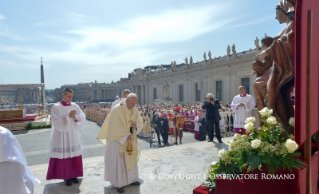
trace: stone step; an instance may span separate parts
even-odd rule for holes
[[[218,150],[223,148],[227,149],[227,145],[214,142],[209,142],[204,141],[200,142],[192,143],[155,149],[142,150],[139,162],[138,161],[139,173],[139,181],[142,183],[141,186],[125,186],[125,193],[163,193],[167,194],[172,193],[192,193],[193,189],[201,184],[205,179],[206,172],[213,161],[217,161],[219,159]],[[117,193],[116,188],[108,182],[104,181],[104,156],[89,158],[83,160],[84,176],[81,180],[81,183],[70,187],[65,186],[63,180],[52,180],[48,181],[45,179],[48,166],[48,164],[30,166],[30,169],[35,176],[37,178],[41,181],[40,185],[36,187],[35,194],[47,194],[56,193],[65,194],[74,192],[79,193],[90,193],[94,194],[107,193],[113,194]],[[233,139],[233,137],[223,138],[223,143]]]

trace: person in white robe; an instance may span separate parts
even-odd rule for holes
[[[126,89],[124,91],[123,89],[122,96],[122,97],[117,100],[116,100],[112,103],[111,110],[118,104],[124,101],[130,93],[130,90]]]
[[[244,128],[246,118],[251,117],[251,111],[255,108],[256,104],[255,100],[254,99],[251,95],[247,94],[246,95],[246,90],[244,86],[240,86],[239,88],[239,92],[240,94],[235,96],[231,104],[231,108],[235,114],[234,123],[234,133],[242,134],[246,134],[246,130]]]
[[[19,143],[13,134],[7,129],[0,126],[0,186],[0,194],[33,194],[35,186],[39,185],[40,181],[34,177],[34,176],[28,168],[26,158],[21,147]]]
[[[73,94],[73,90],[69,88],[65,88],[63,91],[63,99],[52,107],[51,114],[52,127],[51,130],[50,153],[50,159],[47,174],[46,180],[57,179],[64,179],[67,186],[71,186],[72,182],[76,184],[80,182],[76,177],[83,177],[83,168],[82,159],[83,149],[80,137],[79,130],[84,124],[86,119],[85,115],[81,109],[78,105],[72,102]]]
[[[199,122],[199,116],[197,116],[199,115],[195,116],[194,121],[194,138],[198,140],[200,140],[199,125],[198,120]]]
[[[105,152],[105,175],[104,179],[114,185],[119,193],[124,193],[124,186],[131,185],[141,185],[138,181],[138,168],[137,164],[140,154],[140,149],[137,140],[137,135],[143,127],[143,121],[138,110],[135,106],[138,101],[137,95],[133,93],[130,93],[125,100],[113,108],[107,117],[97,137],[106,147]]]

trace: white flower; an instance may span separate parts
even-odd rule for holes
[[[270,116],[269,118],[268,116],[267,123],[273,125],[277,123],[276,118],[274,116]]]
[[[242,135],[237,133],[234,135],[234,139],[240,139],[241,136]]]
[[[251,145],[253,149],[255,149],[259,147],[261,143],[261,140],[257,139],[253,139],[255,140],[251,141]]]
[[[271,108],[270,110],[266,107],[265,107],[260,111],[259,112],[261,116],[270,116],[273,112],[273,111]]]
[[[224,158],[225,157],[227,152],[226,151],[225,149],[221,149],[220,151],[219,149],[219,156],[220,158]]]
[[[212,162],[212,166],[213,165],[217,164],[216,160],[215,162]]]
[[[294,127],[294,117],[291,117],[289,120],[289,124],[293,127]]]
[[[255,117],[250,117],[246,118],[245,124],[246,123],[250,123],[248,122],[255,123],[256,120]]]
[[[246,128],[246,133],[248,133],[253,132],[251,131],[255,128],[253,123],[251,122],[250,122],[244,125],[245,130]]]
[[[286,148],[289,153],[293,153],[294,151],[298,149],[298,144],[294,141],[290,139],[287,139],[284,145],[285,145]]]

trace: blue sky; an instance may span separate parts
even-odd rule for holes
[[[235,44],[237,52],[255,48],[254,39],[263,37],[266,32],[268,36],[274,36],[279,33],[284,26],[279,24],[275,17],[275,8],[278,0],[175,0],[119,0],[115,1],[103,0],[56,0],[52,1],[34,0],[27,1],[23,0],[0,0],[0,83],[40,83],[40,57],[43,57],[45,76],[46,88],[53,89],[64,84],[76,84],[82,82],[110,82],[126,76],[136,68],[142,68],[149,65],[168,64],[175,59],[178,64],[184,62],[184,58],[192,55],[195,62],[203,60],[203,53],[210,50],[213,57],[225,56],[227,45]]]

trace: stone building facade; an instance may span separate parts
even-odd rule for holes
[[[232,52],[231,54],[229,45],[225,56],[212,58],[209,50],[207,57],[205,52],[202,61],[194,62],[192,56],[188,59],[184,59],[186,63],[178,64],[174,61],[169,65],[148,66],[143,68],[138,68],[130,73],[128,78],[122,78],[118,82],[109,84],[93,82],[91,83],[82,83],[75,85],[65,85],[55,90],[57,102],[62,96],[62,92],[65,87],[71,87],[74,91],[74,101],[103,101],[107,102],[114,101],[117,96],[121,97],[121,92],[125,89],[129,89],[139,96],[139,104],[153,104],[156,99],[162,99],[166,98],[176,104],[199,103],[203,101],[207,93],[213,93],[218,100],[222,103],[231,103],[233,97],[239,93],[238,89],[240,85],[245,85],[247,93],[255,97],[253,89],[253,82],[257,77],[252,75],[252,65],[256,56],[260,51],[259,45],[256,44],[256,48],[240,52],[236,52],[235,45],[232,46]]]
[[[62,98],[63,89],[67,87],[71,88],[73,91],[73,101],[76,102],[110,102],[114,101],[117,97],[121,97],[123,89],[128,89],[132,90],[132,88],[130,84],[128,79],[122,78],[121,79],[121,80],[115,83],[110,83],[112,84],[94,82],[88,83],[82,83],[71,85],[72,84],[66,85],[64,85],[59,88],[55,88],[55,97],[56,101],[60,101]]]
[[[5,103],[10,104],[19,103],[19,100],[24,103],[38,103],[42,101],[41,98],[41,89],[40,91],[39,87],[27,87],[23,88],[23,85],[21,88],[17,88],[8,86],[7,88],[0,88],[0,104],[4,104]]]
[[[231,103],[234,96],[239,93],[238,89],[240,85],[245,85],[247,93],[255,97],[252,85],[257,76],[251,76],[252,70],[252,64],[259,51],[259,47],[255,49],[246,51],[239,53],[234,52],[231,54],[216,58],[206,58],[205,53],[202,61],[195,63],[194,62],[190,63],[186,60],[184,64],[177,65],[173,61],[169,67],[162,65],[155,70],[152,70],[152,68],[136,69],[132,73],[130,82],[134,91],[139,97],[139,103],[144,104],[153,103],[155,99],[164,99],[163,93],[164,85],[169,90],[169,96],[175,104],[199,103],[203,101],[207,93],[214,93],[215,98],[219,99],[221,103]]]

